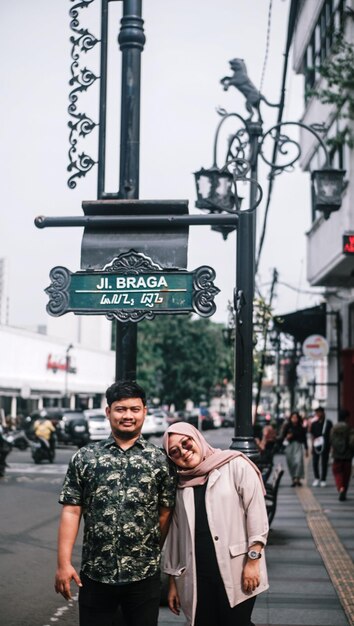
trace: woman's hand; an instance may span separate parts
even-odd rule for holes
[[[247,559],[243,569],[242,578],[242,585],[244,592],[248,593],[252,592],[259,586],[260,582],[260,567],[259,560],[253,560]]]
[[[178,593],[175,581],[173,576],[170,576],[169,579],[168,602],[169,609],[175,614],[178,615],[180,614],[180,602]]]

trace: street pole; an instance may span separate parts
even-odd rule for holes
[[[123,14],[118,40],[122,56],[121,109],[120,171],[119,182],[119,199],[137,199],[139,195],[139,162],[140,140],[140,94],[141,54],[144,48],[145,40],[142,15],[142,0],[123,0]],[[137,324],[132,322],[124,322],[116,321],[116,380],[135,380],[137,365]]]
[[[246,454],[251,458],[256,458],[258,453],[253,434],[252,408],[253,368],[253,305],[255,286],[255,249],[256,217],[254,209],[248,212],[240,210],[238,215],[236,263],[236,301],[235,306],[236,314],[235,351],[235,434],[230,447]],[[259,140],[262,135],[262,124],[260,120],[254,121],[249,120],[247,124],[250,144],[250,175],[252,181],[250,185],[250,210],[256,206],[257,194],[258,166]]]

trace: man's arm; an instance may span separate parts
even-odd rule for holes
[[[71,599],[71,594],[70,583],[73,578],[78,586],[82,586],[79,576],[71,562],[72,554],[73,549],[78,532],[81,518],[82,510],[81,506],[75,505],[63,505],[59,527],[58,536],[58,558],[57,569],[55,579],[55,589],[57,593],[61,593],[66,600]]]
[[[161,537],[160,538],[160,547],[162,548],[166,538],[170,523],[173,509],[171,508],[163,507],[159,507],[159,521]]]

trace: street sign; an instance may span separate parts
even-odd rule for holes
[[[50,298],[47,307],[47,312],[53,316],[60,316],[68,312],[79,314],[104,314],[110,319],[116,318],[120,321],[139,321],[144,318],[151,319],[157,314],[170,314],[194,312],[203,317],[210,317],[215,311],[214,297],[220,291],[214,284],[215,272],[210,266],[202,266],[191,272],[184,270],[165,270],[145,255],[131,250],[115,258],[100,271],[80,271],[72,274],[66,267],[57,266],[50,271],[51,285],[45,289]]]
[[[329,349],[329,345],[326,339],[321,335],[311,335],[305,339],[302,347],[304,356],[305,356],[314,360],[322,358],[328,355]]]

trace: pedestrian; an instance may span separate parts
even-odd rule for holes
[[[331,449],[333,458],[332,470],[340,500],[345,502],[351,476],[352,466],[352,461],[354,454],[354,429],[348,425],[349,412],[344,410],[339,412],[338,423],[334,425],[331,431],[330,436]]]
[[[251,617],[256,595],[266,590],[268,586],[264,549],[267,540],[268,526],[262,477],[257,467],[241,452],[215,449],[210,446],[200,432],[189,423],[179,422],[170,426],[164,435],[163,445],[168,455],[178,468],[178,485],[175,510],[166,543],[164,570],[169,576],[168,606],[174,614],[179,614],[181,607],[187,620],[186,626],[252,626]]]
[[[175,498],[176,479],[170,463],[163,450],[146,441],[141,433],[147,411],[145,391],[136,382],[124,381],[112,384],[106,391],[107,405],[106,414],[113,432],[108,439],[87,445],[78,450],[70,462],[59,500],[63,507],[59,528],[58,549],[58,566],[56,574],[55,588],[66,600],[71,598],[70,584],[73,579],[79,587],[79,602],[80,626],[111,626],[114,615],[119,606],[128,626],[157,626],[160,595],[160,551],[166,535]],[[84,518],[84,529],[81,571],[80,577],[71,562],[73,548],[79,527],[81,514]]]
[[[327,474],[330,449],[330,433],[333,425],[331,421],[327,419],[323,407],[318,407],[315,411],[315,417],[312,421],[310,427],[310,432],[312,439],[312,455],[314,479],[312,485],[316,487],[317,486],[325,487]]]
[[[285,455],[288,468],[292,481],[292,487],[300,486],[302,485],[301,481],[304,477],[304,449],[306,457],[308,455],[307,432],[303,424],[301,416],[297,411],[293,411],[288,419],[283,426],[281,434],[281,440],[285,446]]]

